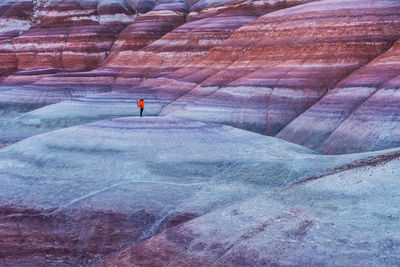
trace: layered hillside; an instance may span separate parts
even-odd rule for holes
[[[0,170],[2,185],[0,189],[0,264],[7,266],[89,266],[96,262],[101,266],[133,266],[137,265],[166,266],[193,266],[216,265],[231,266],[256,265],[270,262],[278,264],[303,265],[309,263],[325,265],[334,262],[346,265],[358,261],[376,265],[398,262],[398,238],[395,234],[399,226],[398,213],[399,200],[397,183],[399,150],[342,156],[321,156],[306,148],[281,140],[226,126],[161,117],[153,118],[134,118],[130,117],[102,121],[68,128],[32,137],[0,150]],[[316,254],[311,253],[317,247]]]
[[[276,136],[327,153],[348,153],[398,147],[397,133],[386,135],[389,130],[398,127],[396,106],[387,112],[380,106],[382,96],[374,102],[380,93],[395,94],[397,70],[396,43],[400,36],[399,1],[327,1],[281,1],[66,1],[39,3],[32,18],[25,2],[10,2],[8,9],[20,8],[19,20],[28,19],[19,35],[5,39],[0,56],[4,57],[3,77],[7,76],[0,85],[1,94],[0,105],[15,112],[13,118],[35,109],[11,122],[9,128],[35,126],[19,136],[2,137],[3,144],[45,131],[116,116],[136,115],[135,100],[142,97],[147,100],[146,115],[162,115],[225,124],[267,135]],[[46,108],[43,112],[38,108],[58,102],[62,103]],[[364,103],[372,92],[375,96]],[[369,125],[363,123],[367,115]]]
[[[394,185],[399,173],[399,151],[378,156],[375,160],[365,159],[346,164],[329,172],[307,178],[271,193],[266,192],[209,213],[205,215],[166,229],[151,238],[127,248],[116,254],[99,262],[94,266],[189,266],[324,266],[328,265],[347,266],[397,266],[399,261],[399,250],[397,230],[399,226],[398,220],[399,187]],[[388,174],[382,179],[381,173]]]
[[[379,56],[344,79],[333,89],[326,94],[322,99],[284,129],[277,136],[289,140],[294,140],[298,143],[320,150],[326,153],[345,153],[356,151],[375,150],[400,146],[399,131],[400,130],[398,117],[400,113],[398,106],[398,95],[400,68],[400,42],[398,41],[386,52]]]
[[[400,147],[400,2],[395,0],[25,0],[7,0],[0,3],[0,181],[0,266],[315,266],[395,266],[400,263],[399,206],[398,186]],[[145,98],[144,118],[135,118],[140,114],[135,101]]]

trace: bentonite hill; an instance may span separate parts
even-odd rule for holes
[[[0,266],[330,266],[400,266],[400,0],[0,0]],[[141,98],[145,99],[144,117],[140,117],[136,101]]]

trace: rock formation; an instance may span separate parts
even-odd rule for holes
[[[0,169],[2,184],[0,191],[1,215],[0,264],[22,265],[27,263],[53,265],[62,264],[72,266],[101,262],[107,255],[121,250],[122,257],[118,254],[104,261],[106,266],[112,265],[119,266],[124,262],[128,265],[153,263],[159,266],[174,262],[179,254],[183,257],[177,263],[192,263],[197,266],[207,264],[234,243],[238,249],[241,236],[254,228],[261,227],[271,230],[263,223],[281,216],[286,219],[270,222],[278,230],[280,225],[300,228],[290,236],[309,245],[318,226],[330,229],[325,238],[345,238],[332,230],[332,226],[341,216],[318,215],[321,208],[329,205],[328,211],[346,212],[336,198],[338,194],[349,194],[343,201],[351,201],[350,196],[354,195],[346,185],[358,182],[358,167],[380,164],[372,156],[383,162],[390,161],[390,166],[383,165],[385,169],[397,164],[398,151],[344,156],[321,156],[303,147],[281,140],[226,126],[159,117],[161,118],[126,118],[103,121],[77,126],[32,137],[0,150]],[[355,168],[354,179],[341,181],[341,186],[326,196],[321,196],[324,185],[312,186],[323,182],[326,176],[339,175]],[[367,175],[362,184],[373,181],[384,189],[392,178],[388,177],[383,181]],[[388,194],[395,197],[385,204],[394,209],[399,202],[393,186]],[[379,211],[375,217],[381,223],[385,216],[395,215],[390,208]],[[389,238],[380,234],[369,240],[374,248]],[[202,234],[190,233],[184,221],[189,221],[190,229],[197,228]],[[346,216],[338,222],[349,224],[352,217]],[[241,265],[238,259],[226,259],[227,263]],[[168,243],[159,243],[158,238],[163,238],[165,229]],[[307,202],[319,202],[318,206],[306,208]],[[385,250],[389,259],[397,257],[389,250]],[[346,243],[331,242],[333,249]],[[355,202],[354,209],[360,209],[361,202]],[[357,197],[370,198],[358,191]],[[264,241],[258,251],[267,248]],[[288,254],[297,247],[288,246]],[[249,260],[259,260],[248,254]],[[307,188],[317,191],[311,195]],[[245,244],[253,239],[243,238]],[[291,200],[284,205],[277,202]],[[200,257],[196,262],[190,257]],[[297,187],[306,188],[297,191]]]
[[[46,112],[52,118],[42,117],[40,110],[17,119],[17,128],[21,125],[35,126],[24,134],[20,131],[15,131],[12,125],[7,126],[6,138],[2,138],[4,143],[30,136],[36,133],[70,125],[111,117],[133,115],[136,111],[135,106],[136,98],[141,96],[147,99],[147,114],[155,115],[161,112],[162,107],[194,88],[203,80],[214,73],[214,69],[201,71],[196,67],[191,67],[193,57],[197,58],[206,55],[208,51],[228,38],[236,29],[260,16],[260,11],[270,12],[277,9],[306,2],[308,1],[282,1],[274,5],[266,3],[259,4],[240,1],[231,2],[226,6],[220,3],[206,1],[197,3],[194,7],[198,13],[200,6],[207,10],[197,21],[194,16],[187,24],[177,27],[184,22],[184,17],[188,11],[188,5],[183,2],[167,2],[163,1],[153,7],[153,10],[139,17],[121,32],[119,41],[116,41],[109,58],[101,69],[79,74],[79,79],[75,73],[71,79],[65,78],[71,74],[56,75],[1,94],[4,104],[18,110],[20,106],[24,107],[23,112],[27,111],[26,107],[36,108],[64,100],[68,100],[83,96],[87,93],[90,98],[71,102],[64,102],[49,108],[55,111]],[[96,85],[102,73],[106,73],[104,85],[95,87],[104,92],[114,90],[110,94],[92,95],[92,87],[88,84],[88,80],[96,80]],[[43,92],[43,88],[48,80],[53,84],[63,84],[56,89]],[[142,41],[152,43],[142,48],[143,43],[135,43],[144,35],[154,39],[146,39]],[[222,9],[216,16],[212,16],[215,8]],[[187,79],[183,83],[176,79],[183,79],[186,75]],[[160,32],[155,35],[154,30],[157,26]],[[179,27],[167,34],[166,31]],[[131,105],[128,109],[126,104],[130,101]],[[164,34],[160,40],[154,40]],[[76,112],[79,108],[84,112]],[[130,36],[127,40],[125,33]],[[125,47],[124,43],[131,43]],[[12,136],[15,132],[19,136]],[[96,108],[92,107],[96,102]]]
[[[399,258],[398,254],[399,248],[398,237],[393,236],[399,226],[397,220],[398,187],[394,186],[399,165],[399,151],[378,156],[374,159],[359,160],[322,175],[305,179],[285,188],[251,198],[166,229],[153,237],[127,248],[94,266],[126,266],[143,265],[164,266],[168,265],[181,266],[311,266],[335,264],[339,266],[356,265],[397,265]],[[388,175],[382,179],[382,172]]]
[[[228,124],[270,135],[275,135],[294,119],[305,111],[345,77],[382,53],[387,51],[398,38],[399,20],[394,7],[377,4],[366,3],[364,8],[352,9],[352,1],[323,1],[300,6],[265,15],[238,30],[222,45],[210,52],[197,64],[203,67],[211,66],[216,74],[203,81],[200,87],[172,104],[184,106],[177,108],[176,115],[166,112],[174,116]],[[329,20],[323,16],[329,12]],[[390,18],[391,22],[386,21],[383,17]],[[398,3],[392,2],[398,10]],[[289,140],[296,143],[296,137]],[[371,20],[372,15],[377,20]],[[185,100],[188,96],[187,105]]]
[[[10,39],[17,36],[21,34],[27,30],[31,27],[32,23],[31,19],[33,14],[33,9],[32,2],[28,0],[22,1],[6,1],[0,4],[0,62],[2,62],[0,69],[0,79],[4,78],[4,77],[13,72],[17,71],[17,60],[15,56],[13,44]]]
[[[400,71],[400,2],[396,0],[109,0],[8,0],[0,2],[0,216],[0,266],[218,266],[387,265],[394,266],[400,263],[399,211],[398,183],[400,148],[399,96]],[[140,97],[145,99],[145,118],[135,118],[139,113],[136,102]]]
[[[260,133],[279,137],[327,153],[342,153],[396,147],[396,134],[383,141],[377,141],[380,134],[386,131],[372,126],[371,139],[351,148],[344,142],[345,149],[333,143],[330,148],[327,142],[334,142],[334,136],[326,140],[340,123],[329,124],[330,129],[314,128],[305,121],[315,109],[342,87],[346,87],[345,82],[353,83],[359,69],[370,68],[369,63],[383,56],[399,38],[398,1],[358,1],[358,8],[354,8],[354,1],[326,1],[304,4],[308,1],[281,1],[274,4],[267,1],[201,1],[189,3],[163,1],[151,4],[135,3],[144,14],[135,9],[134,3],[129,8],[121,4],[125,11],[131,10],[131,20],[115,39],[112,33],[123,28],[103,19],[101,24],[98,16],[88,15],[94,7],[104,3],[90,3],[82,9],[76,2],[69,2],[59,6],[50,4],[39,13],[36,26],[13,41],[24,43],[54,19],[56,27],[44,28],[43,38],[49,38],[52,29],[57,39],[59,28],[70,28],[78,36],[80,28],[90,30],[110,31],[109,39],[106,33],[100,35],[103,41],[95,41],[97,52],[87,53],[90,47],[82,47],[86,52],[67,52],[72,56],[46,56],[39,51],[34,53],[35,63],[50,70],[67,71],[94,68],[102,64],[101,68],[80,74],[57,74],[1,94],[3,106],[27,106],[31,104],[31,109],[57,102],[88,96],[87,101],[71,102],[71,106],[80,106],[84,111],[90,108],[94,101],[101,100],[100,105],[114,104],[116,99],[135,99],[142,96],[148,99],[150,113],[226,124]],[[121,115],[135,115],[126,111],[121,104],[121,110],[116,106],[110,114],[107,108],[98,109],[99,114],[91,114],[85,122]],[[66,122],[62,126],[73,125],[81,121],[71,114],[57,118],[49,124],[57,128],[58,121],[71,118],[70,123]],[[31,61],[28,56],[18,60],[21,68],[28,68]],[[339,141],[345,135],[351,138],[347,127],[337,131]],[[70,10],[64,15],[45,17],[50,12],[57,14],[58,10]],[[73,40],[85,40],[73,37],[66,47],[71,50]],[[89,80],[95,80],[96,91],[91,89]],[[340,111],[343,117],[355,107]],[[48,87],[49,81],[51,90],[43,93],[42,88]],[[2,84],[8,89],[13,88],[11,84]],[[63,50],[55,45],[54,52]],[[104,94],[92,97],[96,93],[111,93]],[[321,120],[326,120],[329,115],[323,116]],[[44,117],[35,121],[46,121]],[[22,46],[19,53],[25,53]],[[69,103],[62,103],[63,109]],[[35,76],[26,79],[34,80]],[[76,21],[77,25],[69,22]]]
[[[294,140],[298,143],[328,153],[345,153],[374,150],[396,147],[400,145],[398,135],[399,123],[397,118],[400,113],[395,103],[397,98],[398,78],[400,74],[399,55],[400,44],[398,40],[388,52],[381,55],[353,73],[340,82],[336,87],[328,92],[324,97],[285,128],[276,136],[288,140]]]

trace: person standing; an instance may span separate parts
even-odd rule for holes
[[[138,101],[137,100],[137,104],[140,109],[140,117],[143,117],[144,104],[144,100],[143,98],[141,99]]]

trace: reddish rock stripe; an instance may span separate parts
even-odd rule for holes
[[[111,54],[105,63],[106,66],[121,66],[118,61],[124,59],[134,51],[144,47],[154,41],[158,39],[175,28],[181,25],[185,22],[185,16],[187,12],[181,12],[165,15],[166,10],[160,8],[160,6],[156,6],[154,10],[138,18],[125,29],[121,32],[112,49]]]
[[[66,70],[71,70],[75,71],[92,69],[98,66],[104,60],[114,41],[114,34],[109,28],[99,25],[81,26],[58,28],[43,28],[37,27],[28,31],[23,35],[13,39],[13,45],[18,48],[16,55],[18,59],[18,69],[46,68],[62,68]]]
[[[4,77],[10,75],[10,74],[16,72],[18,69],[17,64],[17,58],[15,53],[12,48],[13,46],[10,40],[1,40],[0,43],[0,62],[2,63],[0,67],[0,77],[2,76]]]
[[[135,102],[137,98],[145,96],[148,102],[153,103],[152,107],[146,110],[153,114],[158,114],[161,107],[171,102],[197,87],[200,82],[226,84],[236,79],[236,75],[248,74],[248,70],[226,70],[187,67],[197,71],[192,72],[180,71],[175,72],[180,65],[189,65],[193,63],[192,57],[197,61],[202,60],[195,55],[204,54],[224,40],[237,28],[254,18],[252,10],[242,5],[243,13],[238,9],[231,13],[228,8],[225,12],[213,18],[190,22],[178,28],[171,33],[141,50],[130,55],[122,46],[118,49],[118,40],[114,46],[118,54],[110,57],[105,65],[121,68],[113,87],[116,91],[127,90],[131,92],[110,93],[110,103],[114,103],[115,98],[127,98]],[[84,88],[78,80],[69,83],[58,77],[54,77],[53,81],[59,80],[59,83],[67,83],[69,86],[60,86],[60,90],[55,90],[54,94],[48,91],[44,94],[40,93],[41,88],[58,83],[52,82],[48,84],[35,83],[22,90],[16,90],[6,93],[7,105],[18,106],[17,96],[20,95],[21,103],[33,103],[40,100],[36,105],[42,106],[51,103],[80,96],[85,93],[80,89],[76,90],[70,89],[74,84],[78,88]],[[150,26],[145,23],[153,21],[163,21],[171,22],[171,18],[181,23],[184,13],[168,12],[167,8],[174,10],[182,11],[181,7],[186,5],[175,6],[158,5],[152,11],[142,16],[133,23],[132,29],[139,33],[139,40],[142,35],[140,31]],[[86,110],[94,101],[107,107],[107,94],[103,94],[98,98],[88,98],[86,104],[84,99],[79,101],[80,107]],[[152,59],[163,57],[166,52],[176,59],[180,57],[183,50],[186,54],[177,66],[176,62],[167,61],[163,65]],[[110,108],[104,108],[105,113],[93,114],[91,121],[96,120],[97,116],[105,119]],[[138,54],[149,58],[150,62],[149,67],[143,67],[144,63],[139,59]],[[113,109],[111,116],[118,114],[127,114],[126,111],[116,113]],[[129,26],[126,30],[126,37],[130,34]],[[118,38],[124,38],[124,30]],[[92,87],[88,85],[88,91],[92,92]],[[29,99],[29,93],[32,93],[32,100]],[[75,91],[80,92],[75,94],[68,94]],[[228,20],[230,27],[225,27]],[[173,77],[180,77],[179,82]],[[104,85],[98,85],[104,88],[109,88]],[[234,125],[229,120],[227,124]],[[248,128],[255,129],[257,125]],[[251,121],[248,125],[255,124]],[[81,82],[85,82],[84,78]],[[52,125],[60,125],[56,123]]]
[[[247,6],[251,4],[240,4],[233,13],[232,8],[229,4],[223,8],[224,12],[216,16],[186,23],[152,44],[137,52],[131,55],[122,57],[114,60],[112,64],[120,66],[151,67],[149,66],[168,67],[182,67],[198,61],[200,56],[205,55],[211,48],[216,47],[223,41],[227,39],[235,30],[251,21],[260,15],[253,12]],[[270,12],[279,8],[279,4],[277,7],[269,9],[265,12]],[[153,11],[144,16],[151,15]],[[225,2],[218,5],[225,5]],[[300,2],[296,2],[298,5]]]
[[[229,23],[229,28],[221,22],[225,22],[229,19],[224,17],[201,20],[186,24],[180,27],[151,44],[140,51],[134,53],[128,57],[122,58],[117,61],[120,66],[151,67],[151,66],[166,67],[182,67],[191,63],[193,59],[206,54],[212,48],[229,37],[232,32],[239,27],[251,21],[254,17],[243,16],[238,18],[231,18],[231,23]]]
[[[32,24],[31,19],[33,12],[33,6],[31,1],[27,0],[22,0],[20,1],[6,1],[5,3],[1,2],[0,5],[0,60],[1,64],[0,69],[0,80],[5,76],[17,71],[17,64],[15,56],[15,52],[10,39],[21,34],[30,28]]]
[[[45,261],[48,266],[88,265],[91,260],[98,258],[102,254],[108,254],[125,245],[129,244],[131,240],[139,237],[141,232],[151,225],[156,218],[142,210],[129,214],[117,213],[110,211],[95,211],[89,208],[54,214],[45,211],[35,210],[31,208],[13,207],[4,207],[0,207],[0,220],[2,227],[0,234],[3,238],[0,242],[0,258],[7,263],[16,262],[26,262],[30,265],[35,264],[42,265]],[[29,246],[19,246],[27,239],[31,240]],[[42,260],[50,254],[52,259]],[[88,240],[83,241],[86,234]],[[104,246],[99,244],[108,244]]]
[[[151,68],[158,67],[164,67],[158,71],[162,76],[166,75],[171,80],[150,81],[146,81],[143,86],[151,87],[157,94],[165,96],[171,100],[182,95],[187,91],[193,89],[197,85],[190,79],[194,79],[198,82],[208,79],[211,72],[206,70],[202,74],[198,73],[193,75],[185,73],[184,76],[192,76],[185,78],[181,84],[174,82],[174,76],[182,77],[183,70],[168,74],[170,67],[180,67],[191,64],[194,58],[199,61],[199,55],[204,55],[211,49],[216,46],[229,37],[234,30],[254,19],[255,17],[247,14],[244,7],[242,14],[221,14],[215,17],[203,19],[187,23],[169,33],[159,40],[128,56],[122,52],[120,56],[113,59],[110,65],[135,67],[135,69],[146,67]],[[127,83],[126,79],[118,79],[114,88],[119,88]],[[167,97],[167,95],[172,93],[174,88],[181,87],[172,95]],[[150,72],[145,78],[151,78],[153,76]],[[125,72],[130,73],[129,68]],[[164,98],[159,100],[165,101]]]
[[[203,72],[200,76],[189,71],[191,77],[187,77],[188,73],[182,75],[174,73],[170,66],[177,67],[189,64],[192,57],[198,54],[204,54],[223,40],[227,38],[237,28],[255,18],[244,14],[234,21],[234,17],[225,16],[221,15],[220,17],[205,19],[188,23],[176,29],[159,40],[142,49],[128,57],[120,59],[116,58],[111,64],[119,64],[116,66],[135,66],[134,77],[130,79],[123,76],[118,77],[114,86],[114,90],[120,90],[124,88],[131,90],[133,99],[145,95],[149,101],[155,101],[159,102],[163,105],[174,100],[197,86],[191,79],[195,79],[199,81],[205,80],[209,77],[210,71]],[[135,69],[141,69],[147,65],[149,66],[144,73],[145,76],[138,75]],[[137,85],[138,77],[149,78],[143,82]],[[174,80],[175,75],[186,78],[179,81]],[[142,90],[145,88],[151,89],[150,95]],[[232,21],[228,29],[224,23],[227,21]],[[132,72],[131,67],[124,72],[128,74]],[[148,71],[151,65],[154,69],[154,73]],[[216,40],[216,42],[209,42],[210,38]],[[188,55],[180,58],[180,53]],[[182,60],[177,62],[177,57]],[[164,67],[159,69],[153,67]]]
[[[7,75],[18,70],[37,68],[63,68],[70,71],[78,71],[94,69],[100,65],[107,56],[115,39],[115,33],[120,30],[136,18],[135,9],[127,4],[121,4],[117,1],[106,4],[97,1],[67,1],[38,5],[34,7],[38,12],[35,27],[7,43],[0,43],[0,58],[9,65],[1,70],[0,75]],[[25,18],[30,21],[33,17],[33,8],[32,3],[21,2],[7,9],[0,20],[0,26],[4,17],[20,18],[25,13]],[[131,15],[124,17],[124,21],[110,19],[108,11],[114,11],[113,16]],[[17,10],[24,10],[29,7],[31,12],[20,11],[21,14],[12,12],[13,8]],[[13,62],[12,58],[16,56],[19,62]],[[99,21],[107,26],[99,25]],[[78,52],[79,54],[69,52],[69,51]],[[112,10],[106,8],[112,6]],[[0,40],[2,39],[0,31]]]
[[[393,89],[398,88],[398,84],[394,83],[390,84],[391,80],[400,74],[400,65],[398,60],[400,53],[400,42],[398,41],[390,50],[377,58],[361,69],[353,73],[341,82],[335,89],[331,91],[318,102],[298,118],[281,131],[277,136],[286,140],[291,140],[314,149],[330,153],[345,153],[388,148],[397,146],[397,138],[392,129],[397,129],[396,120],[391,122],[390,116],[394,116],[399,112],[394,109],[389,107],[392,101],[381,96],[382,105],[375,101],[376,108],[371,106],[368,107],[376,112],[374,117],[376,125],[372,128],[363,122],[357,120],[362,118],[354,119],[353,113],[356,112],[360,116],[358,109],[365,105],[369,105],[370,98],[380,90],[384,90],[386,87]],[[370,138],[353,135],[358,128],[364,133],[369,135]],[[342,125],[343,123],[348,125],[352,123],[351,130],[346,134]],[[391,132],[391,138],[386,137],[384,142],[378,135]],[[379,116],[383,119],[380,122],[376,121]],[[388,125],[382,128],[381,125]],[[396,99],[396,94],[392,96]],[[386,83],[391,85],[387,87]],[[384,107],[387,103],[388,107]],[[388,114],[386,110],[390,110]],[[337,148],[333,147],[337,144]]]
[[[358,9],[352,9],[352,1],[332,2],[328,5],[324,2],[311,3],[271,13],[256,20],[238,30],[223,44],[206,55],[204,59],[193,63],[192,67],[205,67],[210,66],[214,68],[245,69],[254,70],[253,73],[235,76],[236,80],[229,84],[227,88],[221,88],[221,92],[210,95],[204,101],[200,100],[189,105],[183,104],[186,108],[182,111],[178,109],[170,115],[173,116],[217,122],[241,127],[248,117],[253,118],[253,110],[264,113],[253,122],[260,130],[265,129],[265,134],[274,135],[321,98],[326,92],[347,75],[380,54],[386,51],[399,36],[400,20],[398,2],[393,1],[383,4],[364,1]],[[252,99],[249,93],[256,91],[271,92]],[[242,103],[235,101],[230,106],[229,101],[233,100],[230,90],[239,100],[242,96]],[[213,110],[214,106],[222,108]],[[262,109],[263,97],[265,105]],[[190,105],[196,106],[192,110]],[[209,91],[208,86],[205,91]]]
[[[70,2],[63,2],[55,4],[48,5],[40,9],[39,16],[37,20],[37,23],[42,26],[51,26],[49,27],[70,25],[86,23],[87,24],[96,24],[97,7],[96,3],[92,1],[88,2],[68,1]]]

